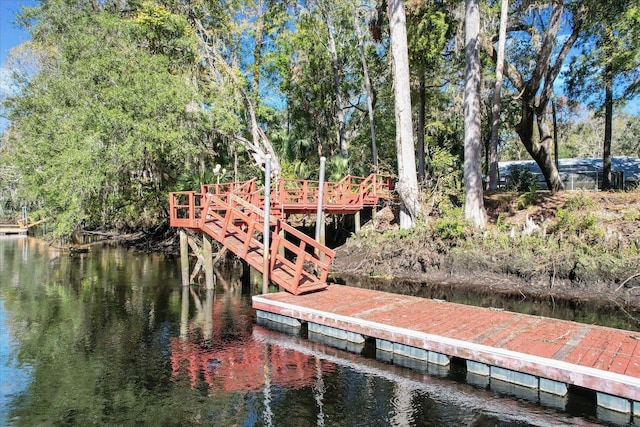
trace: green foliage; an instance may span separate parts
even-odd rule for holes
[[[590,11],[585,23],[585,28],[582,33],[581,54],[573,56],[565,74],[567,91],[574,101],[585,101],[593,110],[601,110],[604,106],[604,86],[607,79],[615,80],[616,88],[616,96],[627,100],[638,94],[640,87],[640,79],[637,72],[640,67],[640,56],[638,52],[640,45],[640,7],[635,0],[621,0],[616,2],[596,1],[590,5]]]
[[[462,194],[462,183],[460,158],[445,148],[435,147],[431,151],[431,157],[429,166],[431,185],[436,195],[436,204],[443,212],[457,207]]]
[[[195,63],[198,46],[194,31],[184,16],[172,13],[165,7],[146,0],[137,12],[133,20],[139,26],[140,36],[149,43],[149,50],[155,54],[162,54],[175,61],[175,66],[191,65]]]
[[[462,208],[458,207],[454,207],[443,210],[440,217],[436,219],[432,226],[433,234],[440,239],[455,241],[464,237],[467,236],[470,229],[470,222],[464,218],[464,212]]]
[[[519,165],[513,165],[509,167],[508,175],[506,179],[506,186],[507,190],[520,192],[529,191],[536,186],[536,179],[534,174],[526,167]]]
[[[595,230],[595,226],[597,225],[597,221],[593,212],[584,212],[580,211],[576,212],[565,210],[559,207],[556,211],[556,226],[558,231],[562,231],[574,233],[579,233],[591,230]]]
[[[538,199],[538,194],[535,188],[531,187],[529,190],[518,196],[516,205],[518,209],[522,210],[527,208],[536,204]]]
[[[580,192],[575,193],[568,197],[566,201],[566,208],[571,211],[579,211],[594,207],[594,203],[593,199],[585,196],[584,192],[580,191]]]
[[[150,228],[162,223],[166,209],[166,194],[171,183],[186,165],[185,160],[196,153],[194,143],[200,132],[196,116],[187,112],[186,107],[197,95],[171,64],[171,59],[163,54],[153,54],[139,47],[143,42],[138,36],[137,24],[107,11],[83,13],[74,9],[64,24],[64,33],[51,35],[42,40],[40,31],[34,31],[34,43],[39,49],[57,52],[43,67],[43,72],[33,77],[20,95],[10,99],[7,104],[12,125],[5,136],[6,152],[23,177],[20,193],[32,210],[38,210],[54,224],[54,235],[67,236],[80,227]],[[37,29],[61,18],[42,7]],[[61,8],[57,13],[63,14],[67,12],[62,3],[57,3]]]
[[[623,215],[623,219],[626,221],[640,221],[640,210],[631,208],[629,209],[624,210]]]
[[[459,218],[437,218],[433,228],[435,235],[443,239],[452,240],[462,238],[466,236],[469,225],[467,221]]]

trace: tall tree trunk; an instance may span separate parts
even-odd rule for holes
[[[555,95],[551,99],[552,114],[553,126],[553,132],[554,154],[554,160],[556,168],[559,169],[559,141],[558,128],[557,113]]]
[[[375,173],[378,173],[379,166],[378,165],[378,153],[376,141],[373,100],[373,92],[370,78],[368,70],[368,64],[366,59],[363,33],[358,16],[356,15],[354,22],[358,38],[358,43],[359,51],[363,68],[363,77],[367,104],[370,129],[371,141],[372,159]]]
[[[401,199],[400,226],[402,230],[413,226],[420,211],[419,195],[416,171],[410,92],[410,81],[407,38],[406,31],[406,18],[404,0],[389,0],[387,13],[389,18],[391,41],[392,63],[394,86],[396,129],[396,142],[398,169],[398,177],[397,190]]]
[[[602,190],[609,190],[611,187],[611,152],[612,130],[613,100],[613,80],[611,68],[608,64],[605,70],[605,123],[603,147],[603,173]]]
[[[256,10],[255,37],[255,42],[253,60],[252,86],[251,90],[253,101],[257,104],[259,101],[259,88],[261,72],[262,58],[262,47],[264,39],[264,5],[262,1],[258,1],[255,6]]]
[[[501,111],[501,92],[503,77],[504,59],[504,55],[506,40],[506,32],[508,13],[508,0],[502,0],[499,33],[498,47],[496,69],[496,79],[493,97],[491,134],[490,145],[489,172],[489,190],[497,190],[499,182],[498,169],[498,154],[497,149],[499,137],[499,123]]]
[[[425,158],[425,126],[426,104],[426,73],[422,71],[420,72],[419,93],[418,122],[417,131],[417,144],[418,166],[418,182],[423,183],[426,175]]]
[[[516,131],[527,151],[536,162],[540,168],[545,179],[547,187],[550,191],[558,191],[563,189],[563,184],[553,158],[553,140],[545,120],[544,112],[537,114],[535,109],[529,104],[522,101],[521,120],[516,127]],[[534,126],[537,126],[539,135],[539,141],[534,141]]]
[[[545,133],[541,133],[539,141],[534,138],[534,124],[538,115],[538,128],[545,130],[544,120],[540,119],[544,114],[553,91],[553,84],[562,69],[563,63],[577,39],[587,15],[587,8],[585,4],[579,5],[572,15],[571,33],[564,40],[560,48],[556,50],[557,35],[562,23],[562,18],[566,2],[560,1],[554,1],[550,3],[551,9],[543,37],[536,33],[535,68],[530,72],[528,81],[513,64],[505,63],[505,74],[519,93],[521,105],[521,117],[516,129],[523,145],[539,166],[544,176],[549,190],[554,191],[563,190],[563,185],[553,159],[552,152],[552,138],[545,138],[550,135],[547,128]],[[497,65],[497,55],[488,38],[483,38],[483,47]]]
[[[333,76],[335,112],[337,123],[337,137],[340,154],[346,158],[348,155],[348,145],[346,140],[345,129],[346,129],[344,107],[340,85],[340,73],[338,57],[334,34],[335,30],[333,23],[328,11],[322,9],[327,26],[329,51],[331,58],[331,63]]]
[[[466,60],[465,73],[464,112],[464,179],[466,196],[465,201],[465,216],[476,228],[484,228],[486,221],[483,200],[483,194],[481,170],[481,122],[480,99],[480,62],[478,46],[478,41],[480,24],[479,5],[479,0],[465,0],[465,56]]]

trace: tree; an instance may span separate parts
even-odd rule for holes
[[[321,14],[325,22],[327,30],[327,38],[328,42],[327,47],[331,60],[331,67],[333,79],[334,99],[335,107],[335,114],[337,125],[337,138],[340,155],[346,158],[348,157],[348,146],[345,134],[346,130],[344,102],[342,98],[342,91],[340,81],[340,76],[341,72],[338,55],[335,37],[336,30],[328,6],[319,0],[318,1],[318,6]]]
[[[518,43],[510,59],[505,60],[505,74],[517,92],[520,100],[520,120],[515,129],[527,151],[540,167],[549,190],[554,191],[561,190],[563,185],[553,158],[553,141],[547,121],[547,107],[553,92],[553,85],[569,52],[580,34],[587,9],[587,2],[566,2],[562,0],[556,0],[549,2],[539,1],[534,8],[529,2],[519,2],[512,14],[513,24],[509,30],[518,34]],[[497,53],[488,37],[482,37],[481,41],[483,50],[497,63]],[[570,22],[570,32],[566,38],[557,37],[564,19]],[[559,46],[555,46],[558,40],[563,40]]]
[[[506,40],[506,30],[508,18],[508,0],[501,0],[501,7],[496,68],[496,78],[493,97],[491,129],[490,150],[489,181],[489,190],[495,190],[498,188],[498,149],[500,113],[501,94],[503,77],[504,55]]]
[[[38,52],[39,70],[24,85],[21,92],[7,101],[10,126],[4,139],[7,157],[23,176],[20,195],[29,207],[52,221],[55,235],[65,236],[82,227],[138,228],[151,230],[166,220],[166,195],[195,153],[196,142],[201,134],[201,128],[196,126],[188,130],[184,123],[195,123],[199,119],[186,108],[198,96],[182,73],[195,57],[195,52],[189,49],[195,40],[185,19],[170,13],[161,13],[158,18],[164,20],[163,30],[147,25],[145,20],[152,11],[143,9],[127,13],[114,6],[87,1],[70,6],[66,1],[52,0],[28,10],[26,18],[35,18],[37,23],[32,29],[32,48]]]
[[[464,119],[464,167],[465,199],[465,216],[476,228],[485,228],[485,216],[482,191],[482,178],[480,167],[482,145],[481,140],[480,82],[480,60],[478,43],[480,24],[479,0],[465,0],[465,64]]]
[[[371,145],[371,150],[373,167],[373,171],[377,174],[379,165],[378,158],[378,153],[376,137],[373,100],[374,96],[371,80],[369,74],[369,68],[365,51],[365,44],[361,20],[358,12],[354,16],[354,25],[358,39],[358,50],[362,64],[363,74],[363,83],[365,90],[367,109],[369,121]]]
[[[392,67],[393,71],[395,102],[396,132],[396,143],[398,167],[398,177],[397,188],[401,201],[400,227],[406,229],[413,226],[420,211],[420,207],[415,158],[410,91],[409,65],[406,29],[406,14],[403,0],[389,0],[388,5],[388,11],[391,39]]]
[[[201,63],[205,69],[199,75],[200,87],[207,96],[209,102],[205,105],[205,109],[213,113],[211,118],[217,122],[212,130],[219,136],[237,141],[245,148],[258,168],[264,171],[267,154],[271,155],[271,166],[272,174],[278,176],[281,170],[279,158],[267,134],[259,123],[256,105],[259,94],[259,88],[253,88],[253,97],[250,91],[247,77],[237,64],[241,52],[233,37],[238,30],[230,20],[235,8],[233,4],[227,5],[229,9],[220,8],[215,11],[210,10],[204,3],[197,8],[193,5],[185,4],[182,11],[189,19],[197,38],[199,51],[203,59]],[[261,42],[259,38],[253,53],[258,55]],[[245,108],[238,110],[237,101]],[[253,79],[254,85],[259,82],[259,77]],[[258,14],[263,13],[263,8],[258,7]],[[262,19],[258,18],[257,23],[261,26]],[[211,19],[212,15],[220,19]],[[254,68],[254,76],[258,71]],[[222,98],[220,94],[228,94]]]
[[[443,71],[443,54],[453,25],[450,25],[451,17],[447,15],[445,4],[441,2],[427,1],[429,2],[408,2],[408,37],[410,62],[413,75],[411,80],[418,80],[417,113],[417,138],[418,178],[419,182],[424,182],[426,175],[426,161],[427,150],[425,139],[428,99],[431,100],[429,107],[436,109],[443,108],[433,101],[439,98],[438,94],[446,84],[447,80]]]
[[[586,21],[581,54],[576,56],[571,60],[566,83],[569,94],[575,99],[587,102],[590,107],[599,110],[604,110],[605,127],[602,146],[603,160],[603,177],[601,188],[607,191],[611,186],[611,151],[614,103],[627,100],[639,92],[640,84],[640,28],[640,5],[637,0],[596,3]]]

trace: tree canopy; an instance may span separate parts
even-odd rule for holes
[[[423,216],[462,204],[464,68],[464,5],[450,0],[404,1],[409,73],[394,83],[392,36],[386,1],[322,0],[299,2],[276,0],[191,1],[157,0],[47,0],[23,10],[18,20],[31,34],[31,41],[15,48],[6,64],[16,90],[2,96],[2,114],[9,120],[0,142],[0,215],[27,206],[34,215],[51,219],[56,236],[68,236],[80,228],[155,229],[167,223],[166,192],[196,189],[200,183],[260,177],[267,153],[274,159],[274,173],[282,177],[316,178],[320,156],[327,156],[327,176],[336,180],[347,174],[366,175],[375,170],[393,175],[403,182],[421,182],[422,196],[410,191],[412,200],[429,200],[427,209],[414,209]],[[638,85],[638,0],[625,0],[614,5],[605,1],[534,0],[509,2],[501,118],[498,148],[500,159],[532,158],[539,163],[551,190],[563,187],[555,165],[550,110],[551,100],[560,107],[559,152],[569,156],[593,151],[586,142],[604,138],[607,130],[584,121],[589,114],[597,114],[604,105],[605,91],[587,89],[602,87],[609,69],[617,103],[637,99]],[[480,6],[480,123],[489,124],[498,32],[500,1],[482,0]],[[401,108],[413,124],[408,149],[396,143],[397,99],[412,101]],[[638,128],[638,114],[615,110],[610,125]],[[613,133],[612,153],[638,155],[632,141],[615,143],[627,135]],[[570,90],[558,105],[557,83],[563,69]],[[475,137],[479,148],[487,147],[489,125]],[[406,83],[410,96],[394,97],[394,86]]]

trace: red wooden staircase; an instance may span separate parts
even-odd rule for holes
[[[170,192],[170,225],[200,231],[208,234],[260,272],[264,273],[264,246],[262,237],[265,219],[263,190],[257,188],[255,178],[251,181],[203,185],[200,192]],[[315,213],[317,208],[319,186],[317,181],[293,180],[281,180],[271,188],[269,226],[271,231],[269,253],[269,277],[273,282],[296,295],[326,288],[328,271],[335,252],[286,223],[286,217],[292,214]],[[324,188],[323,207],[324,212],[330,214],[354,213],[366,207],[375,206],[381,198],[390,198],[392,194],[391,180],[377,174],[365,178],[349,176],[336,183],[326,183]]]

